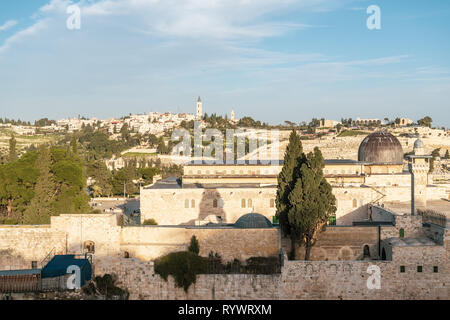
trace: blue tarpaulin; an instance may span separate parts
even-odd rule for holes
[[[68,274],[67,270],[71,266],[76,266],[80,267],[81,273],[81,286],[83,286],[87,281],[91,280],[92,270],[91,264],[88,259],[78,259],[73,255],[56,255],[42,270],[42,278],[54,278],[64,276]]]

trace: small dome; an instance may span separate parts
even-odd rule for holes
[[[424,148],[424,144],[422,140],[418,139],[414,142],[414,148]]]
[[[364,139],[359,148],[358,155],[358,160],[374,164],[403,164],[403,150],[401,145],[397,138],[391,134],[385,131],[378,131],[369,135]]]
[[[242,216],[238,219],[234,225],[235,228],[247,229],[262,228],[273,228],[273,226],[271,222],[264,216],[260,214],[254,213],[250,213]]]

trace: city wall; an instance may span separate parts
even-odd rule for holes
[[[61,254],[83,254],[87,252],[87,243],[93,243],[95,256],[98,260],[110,256],[127,256],[131,258],[138,258],[142,260],[152,260],[171,252],[187,250],[192,236],[196,235],[201,249],[200,254],[207,256],[210,252],[219,253],[224,261],[230,261],[237,259],[244,261],[250,257],[261,256],[269,257],[278,255],[279,249],[279,232],[277,228],[265,229],[211,228],[201,227],[187,227],[179,226],[169,227],[151,226],[129,227],[119,227],[116,214],[102,214],[100,215],[63,215],[51,218],[51,225],[39,226],[0,226],[0,270],[19,269],[30,269],[34,261],[38,269],[42,267],[41,262],[50,255]]]
[[[117,275],[121,285],[129,290],[131,299],[192,299],[196,300],[227,299],[235,300],[256,299],[386,299],[390,300],[401,299],[450,299],[450,292],[449,283],[450,279],[448,264],[440,261],[426,259],[443,252],[431,252],[423,257],[424,251],[416,252],[410,249],[410,252],[396,252],[394,258],[414,259],[416,263],[423,266],[423,270],[420,274],[416,270],[417,265],[407,264],[405,272],[401,274],[400,267],[405,261],[285,261],[281,274],[269,275],[198,275],[195,284],[191,285],[187,293],[182,289],[176,287],[173,279],[170,275],[167,282],[154,272],[152,262],[143,262],[137,259],[115,259],[103,260],[95,265],[95,273],[99,275],[110,273]],[[380,289],[368,289],[367,280],[372,275],[368,271],[369,266],[379,266],[381,273]],[[434,273],[434,263],[438,264],[439,272]]]

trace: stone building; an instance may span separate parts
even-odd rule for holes
[[[187,163],[184,167],[183,178],[157,182],[153,185],[141,188],[141,221],[152,218],[162,225],[200,225],[212,222],[223,223],[234,223],[243,214],[254,211],[266,216],[270,221],[274,221],[277,178],[283,164],[281,160],[270,161],[246,162],[230,164]],[[411,198],[411,180],[415,190],[416,204],[420,207],[425,207],[427,200],[439,201],[443,198],[449,198],[450,186],[445,184],[433,185],[428,178],[427,165],[429,156],[424,155],[423,144],[419,139],[414,150],[415,154],[409,157],[411,163],[408,167],[401,144],[392,134],[379,130],[369,135],[361,142],[358,152],[358,160],[332,159],[325,159],[324,175],[333,187],[333,192],[337,199],[336,224],[341,225],[350,225],[368,205],[398,202],[409,202]]]

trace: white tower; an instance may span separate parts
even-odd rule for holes
[[[197,119],[201,119],[203,114],[202,109],[202,102],[200,97],[199,95],[196,107],[196,117]]]
[[[414,215],[417,207],[426,208],[427,204],[427,194],[428,174],[430,167],[429,161],[431,157],[430,155],[425,155],[423,142],[421,140],[417,139],[414,144],[414,155],[408,155],[409,161],[409,170],[411,174],[411,214]]]
[[[233,109],[231,112],[231,119],[229,120],[234,121],[235,121],[235,113]]]

